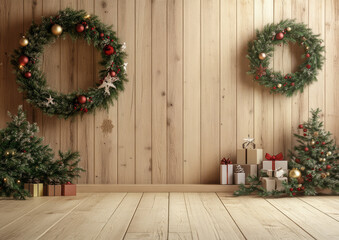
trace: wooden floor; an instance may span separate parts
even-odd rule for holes
[[[339,239],[339,198],[334,196],[325,196],[296,198],[264,199],[256,197],[234,197],[224,193],[98,193],[92,194],[82,193],[75,197],[51,197],[31,198],[26,201],[0,200],[0,239],[114,239],[200,239],[204,240],[221,239]]]

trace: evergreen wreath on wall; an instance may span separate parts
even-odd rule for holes
[[[12,57],[12,63],[14,67],[19,86],[19,90],[23,91],[28,102],[39,108],[45,113],[49,115],[56,115],[62,118],[66,118],[80,114],[92,112],[97,108],[108,108],[118,96],[118,92],[124,90],[124,82],[127,82],[126,73],[127,63],[124,63],[126,45],[120,43],[111,27],[104,24],[99,20],[97,16],[89,15],[83,10],[76,11],[68,8],[59,12],[56,16],[44,17],[41,24],[39,25],[33,23],[27,33],[20,39],[19,43],[21,47],[15,51]],[[88,44],[92,44],[101,52],[102,60],[100,64],[103,68],[99,74],[100,83],[95,86],[85,90],[80,89],[68,94],[59,93],[48,88],[45,75],[39,68],[39,59],[43,52],[45,45],[53,43],[57,38],[65,36],[67,34],[73,39],[83,38]]]
[[[314,35],[311,30],[304,23],[297,23],[293,20],[288,19],[282,21],[277,24],[269,24],[265,26],[262,32],[256,31],[257,39],[253,41],[249,42],[247,58],[250,60],[250,70],[248,73],[254,75],[254,80],[258,82],[259,84],[269,88],[271,93],[281,93],[291,97],[297,91],[303,92],[305,85],[308,85],[315,81],[319,70],[321,70],[324,60],[322,54],[325,48],[321,45],[324,40],[318,39],[319,35]],[[281,72],[276,72],[269,68],[270,60],[273,54],[274,45],[286,44],[290,42],[297,43],[305,49],[305,53],[302,56],[305,60],[296,72],[283,75]]]

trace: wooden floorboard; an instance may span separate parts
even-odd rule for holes
[[[242,197],[229,197],[224,194],[218,194],[224,205],[247,239],[313,239],[312,237],[300,228],[293,222],[283,214],[264,199],[262,198],[250,196]]]
[[[121,193],[81,193],[74,197],[49,197],[31,198],[26,201],[8,200],[0,200],[0,239],[73,239],[77,240],[96,239],[112,239],[116,240],[129,239],[150,239],[188,240],[239,239],[339,239],[339,198],[335,196],[318,196],[312,197],[265,199],[254,196],[234,197],[227,193],[156,192],[152,193]]]
[[[339,226],[338,222],[324,213],[319,210],[300,200],[296,198],[280,198],[278,199],[267,199],[267,201],[273,205],[294,222],[300,227],[306,231],[316,239],[339,239]]]

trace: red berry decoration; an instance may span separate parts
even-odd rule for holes
[[[292,188],[290,188],[290,190],[292,193],[294,189]]]
[[[24,78],[31,78],[32,75],[31,72],[25,72],[24,76],[26,77]]]
[[[114,71],[110,71],[110,75],[111,77],[115,77],[116,76],[116,72]]]
[[[83,110],[86,114],[88,111],[88,109],[86,108]]]
[[[80,104],[82,104],[86,103],[87,99],[84,95],[80,95],[80,97],[79,95],[77,99]]]
[[[298,191],[301,191],[301,188],[297,188]]]
[[[322,171],[322,168],[319,168],[319,171]]]
[[[325,145],[327,143],[323,142],[322,141],[322,145]]]
[[[108,56],[113,54],[114,52],[114,48],[112,46],[108,45],[106,45],[103,50],[106,56],[107,55]]]
[[[29,61],[29,58],[26,56],[23,55],[19,57],[18,62],[21,66],[25,66]]]
[[[303,190],[306,188],[303,186],[300,188]]]
[[[276,87],[274,85],[273,89],[276,90]]]
[[[325,154],[323,153],[325,152],[321,152],[321,155]]]
[[[104,37],[104,33],[100,33],[100,37],[103,38]]]
[[[285,37],[284,36],[283,32],[278,32],[280,33],[277,33],[275,38],[278,40],[281,40]]]
[[[297,194],[294,192],[291,194],[294,196]]]
[[[309,151],[309,149],[310,148],[306,147],[304,149],[305,152]]]
[[[307,52],[306,57],[309,58],[310,56],[309,52],[308,54]]]
[[[326,167],[328,170],[331,169],[331,165],[327,165]]]
[[[311,67],[311,65],[307,64],[306,67],[308,69],[312,68]]]
[[[292,81],[291,86],[295,86],[295,83],[293,82]]]
[[[304,132],[308,132],[307,131],[306,127],[305,129],[303,129]]]
[[[300,159],[295,159],[296,164],[297,163],[300,163]]]
[[[80,24],[77,24],[76,29],[77,32],[79,33],[83,32],[85,28],[84,25]]]
[[[258,80],[259,78],[259,76],[256,76],[255,79]]]
[[[303,125],[301,123],[298,127],[300,128],[298,129],[302,129],[303,127]]]
[[[302,135],[307,136],[306,132],[305,134]]]

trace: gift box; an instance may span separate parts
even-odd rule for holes
[[[275,170],[274,171],[274,177],[280,178],[284,177],[285,174],[287,174],[287,169],[282,169],[281,167]]]
[[[262,180],[262,187],[268,191],[272,191],[275,190],[276,186],[276,182],[275,178],[267,177],[263,177]]]
[[[76,196],[76,184],[73,184],[69,182],[65,184],[62,184],[62,190],[61,192],[62,196]]]
[[[269,169],[264,169],[266,170],[262,170],[262,173],[264,173],[260,175],[264,175],[264,177],[274,177],[274,172],[276,171]]]
[[[31,182],[33,183],[25,183],[24,185],[24,189],[28,191],[29,193],[30,191],[31,196],[34,197],[38,197],[43,196],[43,184],[41,183],[35,183]]]
[[[265,158],[267,159],[263,161],[262,168],[265,170],[275,170],[281,168],[287,172],[288,166],[288,162],[287,160],[283,160],[283,156],[282,153],[279,153],[279,154],[275,156],[276,155],[271,156],[270,154],[266,153]]]
[[[61,190],[62,188],[60,184],[47,184],[45,185],[44,186],[44,196],[61,196]]]
[[[280,178],[275,178],[276,182],[276,189],[277,191],[281,191],[285,190],[285,187],[283,186],[283,182],[287,182],[288,181],[287,177],[282,177]]]
[[[249,137],[244,139],[245,141],[242,145],[242,149],[237,149],[237,164],[243,165],[246,164],[259,164],[262,162],[263,158],[263,150],[261,149],[256,149],[256,146],[254,142],[254,138],[251,138]],[[250,147],[251,145],[252,149],[248,147]]]
[[[245,164],[247,165],[242,165],[240,166],[244,169],[245,177],[245,184],[249,184],[248,179],[249,176],[256,177],[258,176],[258,165],[254,164]]]
[[[221,161],[220,170],[220,184],[224,185],[227,184],[233,184],[233,175],[234,177],[233,170],[233,165],[229,158],[227,159],[223,158]]]
[[[240,166],[242,165],[236,165],[235,169],[234,170],[234,184],[238,185],[243,184],[245,184],[245,174],[244,169]]]

